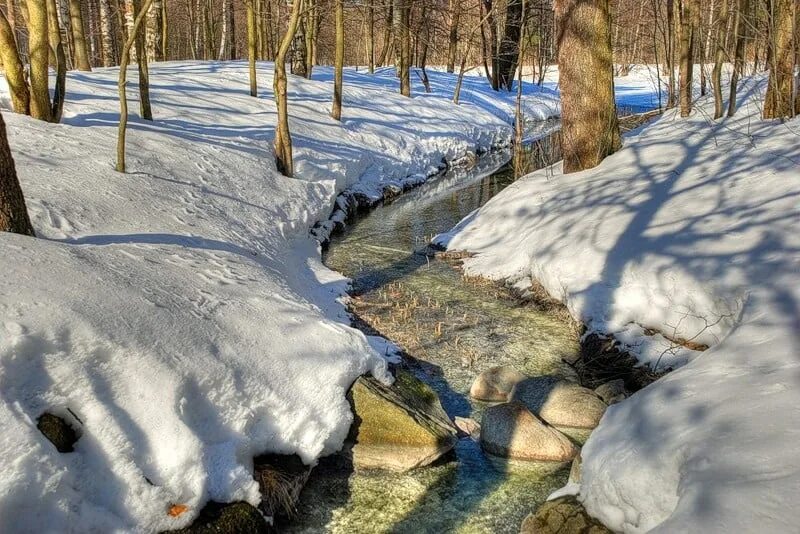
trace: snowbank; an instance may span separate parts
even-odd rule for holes
[[[559,165],[536,172],[515,183],[440,239],[452,249],[466,249],[478,254],[466,262],[467,272],[498,278],[536,278],[593,330],[616,333],[646,362],[673,365],[687,364],[608,411],[584,448],[580,498],[590,513],[615,529],[627,532],[793,532],[800,523],[800,457],[797,453],[800,417],[800,121],[764,122],[759,117],[765,79],[744,83],[739,94],[741,106],[735,118],[712,122],[713,102],[706,98],[689,120],[670,113],[626,137],[624,148],[593,170],[562,176]],[[686,350],[660,335],[647,337],[645,329],[655,329],[670,337],[712,345],[703,353]]]
[[[418,180],[450,160],[508,143],[512,132],[505,118],[475,105],[454,106],[445,98],[424,97],[408,100],[388,90],[394,79],[385,74],[384,89],[370,77],[347,72],[343,124],[329,119],[330,83],[290,78],[290,110],[298,179],[285,179],[276,172],[271,147],[275,117],[270,64],[259,64],[260,99],[248,97],[247,64],[240,63],[165,63],[151,66],[154,123],[133,118],[128,135],[128,175],[113,171],[117,115],[116,68],[69,74],[63,125],[53,125],[5,112],[12,149],[38,239],[0,234],[0,422],[0,520],[3,531],[165,530],[188,524],[207,500],[259,502],[258,488],[251,475],[252,456],[263,452],[298,453],[306,463],[339,449],[352,419],[344,394],[353,380],[365,372],[387,380],[386,365],[361,332],[351,328],[340,299],[347,280],[321,266],[317,243],[308,236],[309,226],[329,215],[337,193],[350,186],[375,195],[387,184]],[[36,428],[36,419],[46,410],[70,419],[82,435],[73,454],[59,454]],[[166,515],[170,504],[187,504],[190,511],[177,519]]]

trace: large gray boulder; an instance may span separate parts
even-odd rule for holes
[[[532,412],[551,425],[558,427],[585,429],[592,429],[597,426],[607,407],[606,403],[591,390],[576,383],[551,376],[540,376],[527,379],[518,383],[511,392],[510,399],[521,402]]]
[[[473,399],[490,402],[506,402],[512,390],[516,384],[526,379],[526,376],[512,367],[506,366],[498,366],[484,371],[477,376],[472,385],[470,391],[470,395]]]
[[[516,460],[566,462],[572,460],[578,453],[578,448],[563,434],[542,422],[520,402],[511,402],[490,407],[484,411],[480,434],[481,445],[484,450],[493,455]]]
[[[363,376],[356,380],[348,394],[355,417],[348,440],[347,448],[356,469],[382,469],[405,471],[431,463],[453,448],[457,441],[456,430],[441,405],[438,396],[431,388],[406,371],[399,370],[394,385],[388,387],[374,378]]]
[[[581,503],[573,496],[565,496],[546,502],[534,513],[525,518],[521,526],[520,534],[609,534],[613,532],[588,514]]]

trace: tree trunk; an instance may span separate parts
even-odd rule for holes
[[[159,58],[160,60],[164,61],[168,59],[168,21],[167,4],[166,0],[161,0],[161,21],[160,28],[161,34]]]
[[[519,46],[521,34],[522,22],[522,14],[523,4],[522,0],[509,0],[506,9],[506,17],[503,35],[500,45],[499,54],[497,64],[499,75],[499,87],[510,91],[512,90],[519,54]]]
[[[344,15],[343,0],[335,0],[335,50],[334,73],[334,93],[332,111],[331,116],[336,120],[341,120],[342,106],[342,93],[343,77],[344,55]]]
[[[730,82],[728,107],[727,116],[731,117],[735,115],[737,98],[736,98],[738,79],[741,75],[744,67],[744,58],[747,27],[747,13],[749,10],[749,0],[738,0],[738,4],[736,10],[734,25],[735,43],[735,53],[734,66]]]
[[[306,31],[310,24],[310,12],[306,10],[302,15],[296,32],[292,41],[291,51],[290,72],[298,76],[307,77],[307,60],[308,52],[306,38]]]
[[[99,0],[100,30],[101,37],[102,63],[104,67],[111,67],[115,62],[115,57],[113,43],[113,30],[111,18],[111,8],[109,4],[109,0]]]
[[[305,9],[309,12],[308,25],[305,34],[306,64],[305,69],[305,77],[310,79],[316,59],[317,39],[320,24],[319,13],[316,0],[305,0]]]
[[[294,177],[291,136],[289,128],[288,115],[286,61],[286,57],[298,26],[303,4],[303,0],[294,0],[286,32],[277,52],[274,67],[273,89],[277,107],[278,117],[276,128],[274,149],[276,158],[276,165],[279,172],[288,177]]]
[[[458,44],[458,29],[461,9],[460,6],[460,0],[450,0],[449,5],[450,18],[450,23],[448,41],[448,50],[447,73],[454,73]]]
[[[229,32],[228,25],[229,20],[228,11],[232,9],[232,4],[231,0],[222,0],[222,23],[220,45],[217,60],[222,61],[226,59],[226,53],[228,49]]]
[[[667,0],[667,31],[666,42],[667,46],[666,57],[666,62],[668,71],[668,96],[667,107],[671,108],[675,107],[677,100],[675,77],[675,62],[676,32],[675,15],[677,7],[676,0]]]
[[[681,34],[680,35],[680,72],[679,87],[680,113],[681,117],[688,117],[691,112],[692,108],[693,71],[694,55],[694,46],[696,29],[694,24],[695,18],[695,9],[694,0],[681,0],[680,19]]]
[[[49,32],[49,41],[51,49],[55,57],[56,80],[53,98],[51,105],[50,117],[50,121],[56,123],[60,122],[63,110],[65,94],[65,83],[67,66],[63,43],[61,39],[61,33],[58,21],[58,6],[56,0],[47,0],[47,12]]]
[[[154,0],[147,14],[146,23],[146,38],[147,58],[148,62],[152,62],[160,60],[164,57],[161,51],[163,24],[162,18],[163,8],[162,8],[164,0]]]
[[[4,70],[6,80],[8,84],[14,111],[21,114],[30,115],[30,90],[25,76],[24,67],[20,58],[13,30],[5,15],[0,11],[0,56]]]
[[[568,174],[597,166],[604,158],[620,149],[621,141],[615,107],[609,5],[609,0],[556,0],[555,5],[562,112],[563,172]]]
[[[91,66],[89,60],[86,40],[84,32],[83,19],[81,9],[81,4],[80,0],[69,0],[69,7],[72,35],[74,46],[74,64],[77,69],[83,71],[91,71]]]
[[[775,0],[772,6],[774,10],[771,17],[771,26],[768,44],[770,52],[769,73],[769,79],[762,116],[764,119],[787,118],[794,117],[797,112],[795,106],[794,77],[795,55],[796,45],[794,39],[797,16],[797,0]]]
[[[382,49],[377,62],[378,67],[386,64],[393,41],[392,33],[394,16],[393,11],[393,0],[385,0],[384,32]]]
[[[493,2],[492,0],[482,0],[483,5],[486,12],[486,22],[489,28],[489,55],[491,62],[491,73],[490,82],[493,90],[498,91],[500,86],[499,71],[499,61],[498,36],[497,25],[495,20]]]
[[[124,4],[124,32],[125,40],[126,42],[128,37],[132,32],[136,14],[136,9],[134,4],[134,0],[121,0]],[[136,46],[130,50],[130,61],[136,62],[138,58]]]
[[[129,32],[121,53],[120,67],[119,72],[118,87],[120,107],[120,121],[118,127],[117,154],[116,171],[126,173],[125,151],[126,131],[128,116],[128,111],[126,90],[127,76],[127,70],[133,46],[138,39],[143,21],[151,5],[153,0],[145,0],[141,10],[137,14],[130,27]]]
[[[250,91],[250,96],[257,97],[257,85],[256,60],[258,40],[256,34],[257,27],[256,20],[256,15],[253,3],[261,0],[246,0],[247,35],[248,51]]]
[[[720,13],[719,19],[717,22],[717,28],[715,42],[716,47],[714,61],[714,67],[712,73],[712,81],[715,103],[715,110],[714,119],[719,119],[724,114],[724,107],[721,80],[721,74],[725,55],[724,40],[724,33],[727,27],[727,23],[729,14],[729,0],[721,0]]]
[[[367,11],[367,37],[366,50],[368,65],[368,72],[373,75],[375,67],[375,41],[374,43],[375,36],[374,27],[375,21],[374,17],[375,13],[374,4],[375,0],[368,0]]]
[[[0,231],[35,236],[31,222],[28,215],[23,194],[16,174],[15,165],[8,141],[6,129],[2,114],[0,114]]]
[[[49,88],[49,30],[46,0],[27,0],[29,41],[30,81],[30,106],[31,116],[41,120],[50,121],[52,116]]]
[[[398,67],[398,72],[400,80],[400,92],[403,96],[410,97],[411,93],[410,68],[411,58],[411,52],[410,31],[409,26],[410,20],[410,0],[395,0],[395,26],[396,46],[399,58]]]
[[[139,78],[138,82],[139,88],[140,112],[141,118],[147,120],[153,120],[149,91],[149,73],[146,48],[146,34],[144,28],[136,33],[135,46],[137,58],[138,74]],[[144,6],[140,5],[139,0],[134,0],[133,5],[136,18],[142,11],[143,17],[147,17]],[[152,0],[147,0],[147,5],[152,6]]]

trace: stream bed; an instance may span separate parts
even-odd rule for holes
[[[404,364],[437,392],[449,417],[470,417],[479,422],[484,405],[468,397],[472,380],[482,371],[498,365],[511,365],[528,375],[552,374],[566,376],[574,372],[561,359],[580,351],[578,331],[563,314],[522,302],[514,292],[501,284],[465,277],[454,261],[432,255],[428,244],[432,236],[448,230],[514,181],[509,152],[486,155],[471,169],[453,169],[350,223],[346,230],[333,238],[323,258],[327,266],[353,279],[351,310],[360,328],[387,337],[403,349]],[[346,471],[322,459],[302,493],[296,519],[280,528],[285,532],[518,533],[522,520],[567,480],[569,465],[510,462],[484,454],[473,438],[462,437],[452,453],[433,465],[405,473]],[[547,135],[556,125],[543,122],[538,135],[543,139],[529,151],[540,168],[558,156],[551,151],[552,139]]]

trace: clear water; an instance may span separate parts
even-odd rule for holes
[[[510,364],[529,375],[570,373],[561,358],[579,350],[577,333],[563,318],[521,303],[503,286],[465,278],[453,264],[425,254],[431,236],[447,230],[514,181],[506,153],[484,157],[472,170],[454,170],[378,208],[351,224],[343,234],[334,238],[324,258],[327,265],[353,279],[353,311],[365,324],[400,345],[407,352],[412,370],[436,390],[448,415],[480,419],[483,404],[469,400],[468,391],[475,376],[488,367]],[[281,530],[292,532],[484,532],[489,533],[518,532],[522,520],[567,480],[568,467],[550,464],[512,463],[485,455],[471,438],[462,438],[451,456],[432,466],[402,474],[383,472],[353,473],[322,466],[315,471],[301,498],[298,518]]]

